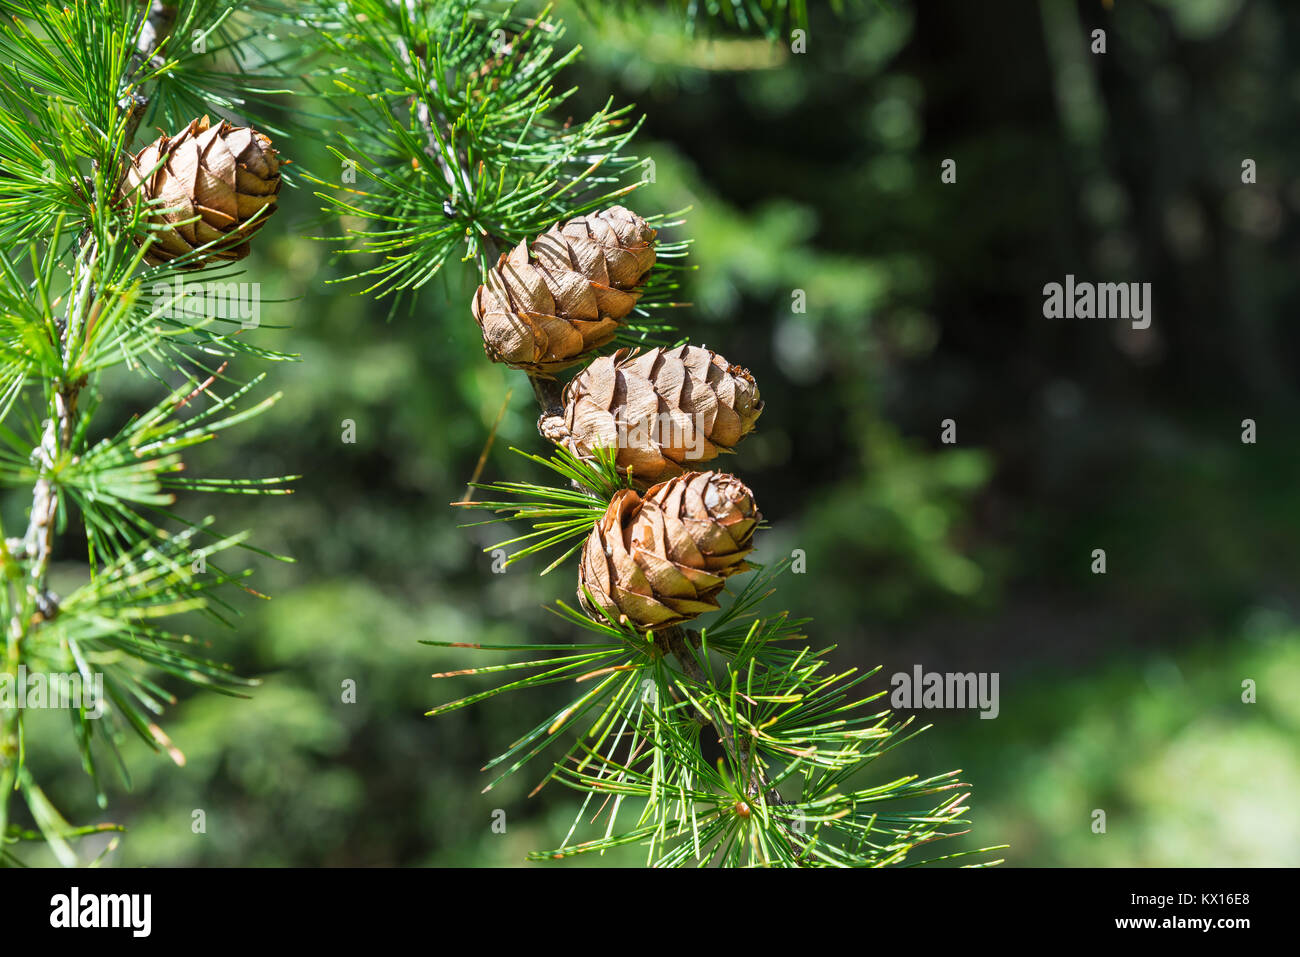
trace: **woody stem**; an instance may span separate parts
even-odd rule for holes
[[[22,659],[22,645],[31,630],[58,613],[57,599],[49,593],[48,582],[60,497],[54,472],[60,457],[71,449],[76,423],[78,399],[86,377],[68,375],[80,342],[92,320],[96,294],[94,281],[101,249],[89,227],[81,235],[72,269],[72,283],[66,311],[56,322],[59,341],[55,345],[62,360],[62,372],[52,384],[49,415],[43,426],[41,442],[31,455],[39,473],[33,487],[29,524],[24,538],[0,543],[0,562],[3,566],[11,616],[5,627],[0,673],[17,675]],[[8,802],[19,773],[20,708],[14,707],[0,714],[0,852],[3,846],[8,818]],[[176,7],[154,0],[140,34],[133,63],[146,62],[161,45],[175,20]],[[128,146],[148,106],[148,97],[134,90],[118,104],[126,119],[124,142]],[[26,590],[36,610],[29,618],[26,605],[15,592],[21,578],[10,573],[27,561]]]
[[[753,751],[736,733],[734,727],[721,716],[711,712],[697,713],[700,724],[713,724],[721,743],[745,778],[745,792],[749,801],[760,800],[769,807],[789,804],[768,780],[763,769],[755,759]],[[685,632],[679,627],[672,627],[658,633],[656,640],[662,639],[664,645],[676,658],[691,681],[705,688],[710,687],[710,681],[691,648]],[[804,837],[783,821],[778,821],[780,836],[797,860],[804,860],[810,846]]]
[[[555,379],[531,375],[529,377],[540,410],[543,416],[557,415],[563,412],[562,391],[559,382]]]
[[[751,747],[739,740],[733,726],[720,715],[708,711],[700,716],[703,721],[713,725],[721,743],[746,778],[746,792],[751,799],[761,797],[767,803],[777,805],[787,803],[767,780],[762,768],[756,763]],[[690,647],[686,634],[682,628],[674,626],[658,633],[658,637],[677,660],[690,680],[704,688],[710,687],[710,680]]]

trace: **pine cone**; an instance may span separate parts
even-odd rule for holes
[[[686,465],[697,465],[730,450],[752,430],[764,406],[751,373],[707,349],[686,344],[672,349],[654,348],[641,355],[626,349],[595,360],[567,385],[564,395],[565,407],[562,416],[545,416],[540,424],[543,435],[582,458],[590,458],[595,448],[617,448],[616,463],[620,469],[631,468],[636,479],[650,483],[683,473]]]
[[[576,217],[556,225],[533,241],[531,249],[523,242],[500,258],[474,296],[472,311],[483,333],[485,349],[491,359],[533,373],[548,374],[579,362],[587,352],[611,341],[620,321],[632,311],[641,294],[639,287],[655,261],[654,238],[658,234],[637,215],[619,205],[595,214]]]
[[[197,267],[215,260],[240,260],[249,254],[248,240],[273,212],[280,187],[280,159],[268,136],[246,127],[234,127],[224,120],[214,127],[207,116],[193,121],[175,137],[162,136],[134,156],[121,190],[126,201],[135,202],[134,190],[139,187],[145,200],[161,200],[157,211],[150,216],[150,223],[173,227],[153,232],[154,240],[144,259],[155,265],[192,252],[196,248],[214,242],[193,265]]]
[[[761,519],[750,490],[732,475],[716,472],[689,472],[650,488],[643,497],[629,489],[617,492],[586,542],[581,559],[579,600],[593,617],[602,617],[592,603],[615,617],[624,616],[635,627],[647,629],[672,625],[719,608],[715,598],[729,576],[749,569],[743,558],[749,553],[754,530]]]

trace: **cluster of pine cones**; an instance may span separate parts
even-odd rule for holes
[[[594,617],[604,613],[644,630],[673,626],[719,607],[716,598],[729,576],[749,568],[744,560],[761,517],[750,490],[730,473],[695,470],[735,446],[753,428],[764,406],[752,375],[706,348],[686,345],[638,352],[626,349],[595,359],[564,387],[562,409],[545,412],[538,426],[545,437],[589,461],[598,449],[616,449],[616,466],[631,475],[637,486],[617,492],[585,544],[580,565],[579,600]],[[618,206],[570,219],[502,255],[475,294],[472,306],[489,357],[542,378],[591,358],[593,351],[610,343],[641,297],[645,280],[656,260],[656,231],[631,210]],[[276,207],[282,161],[265,134],[202,117],[174,136],[161,136],[132,158],[119,190],[122,203],[148,203],[152,239],[144,256],[152,265],[171,261],[192,268],[248,255],[248,240]]]
[[[563,410],[545,412],[538,426],[547,438],[583,459],[592,460],[597,449],[615,449],[617,467],[631,474],[638,488],[617,491],[584,545],[580,566],[579,600],[594,618],[604,613],[644,631],[671,626],[720,608],[716,599],[728,576],[748,569],[745,559],[761,516],[748,487],[729,473],[692,470],[734,447],[753,428],[764,406],[751,373],[705,348],[685,345],[639,352],[623,349],[591,361],[563,390]],[[551,377],[557,371],[589,359],[592,351],[610,342],[641,296],[645,279],[655,262],[655,231],[637,214],[617,205],[595,214],[575,217],[502,255],[475,294],[472,307],[489,357],[535,376]]]

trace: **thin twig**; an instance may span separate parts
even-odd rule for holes
[[[162,0],[152,0],[149,13],[141,29],[135,52],[132,57],[133,65],[137,67],[146,63],[155,66],[161,66],[161,60],[155,54],[171,33],[177,14],[177,7],[166,3]],[[128,114],[124,142],[128,148],[149,106],[148,97],[134,90],[126,97],[121,105]]]
[[[513,390],[508,390],[492,426],[473,473],[467,485],[466,494],[459,504],[468,504],[473,500],[474,486],[480,478],[501,422],[508,407],[509,402],[513,394]]]
[[[553,378],[531,375],[529,377],[542,417],[563,414],[562,390],[559,382]]]

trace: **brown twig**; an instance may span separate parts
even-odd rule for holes
[[[477,462],[473,473],[467,485],[466,494],[459,504],[467,504],[473,501],[474,486],[480,478],[499,427],[513,394],[513,390],[508,390]]]
[[[530,375],[529,378],[542,416],[548,416],[561,414],[563,410],[562,389],[560,383],[555,379],[542,376]]]

